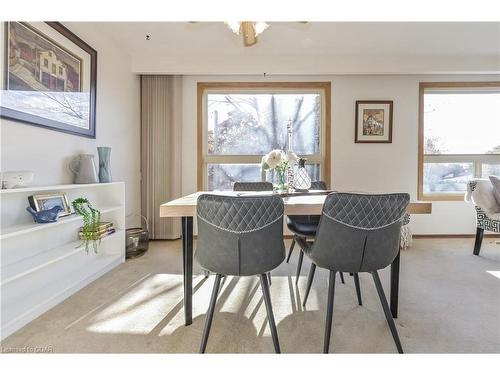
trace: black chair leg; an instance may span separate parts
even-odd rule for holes
[[[286,259],[286,263],[289,263],[290,258],[294,248],[295,244],[295,237],[294,237],[291,244],[288,254],[288,255]]]
[[[316,266],[316,264],[312,263],[311,266],[309,273],[308,278],[305,296],[304,295],[304,300],[302,306],[305,307],[308,297],[312,284],[314,277]]]
[[[373,271],[372,274],[375,284],[384,312],[385,316],[393,337],[395,343],[398,351],[401,355],[403,352],[402,346],[398,334],[391,312],[385,296],[381,282],[377,271]]]
[[[216,303],[219,290],[222,277],[223,275],[217,274],[215,280],[211,298],[209,307],[206,318],[202,339],[199,352],[201,353],[205,353],[212,322]]]
[[[325,325],[324,348],[323,353],[327,354],[329,351],[330,340],[332,325],[333,318],[334,298],[335,283],[336,271],[330,270],[329,283],[328,295],[327,310],[327,315]]]
[[[280,348],[278,336],[274,318],[270,296],[269,289],[267,282],[267,278],[266,274],[260,275],[261,286],[264,298],[267,314],[269,324],[270,328],[275,351],[278,355],[280,352]]]
[[[271,276],[271,272],[268,272],[267,274],[269,285],[272,285]]]
[[[484,229],[480,228],[477,228],[476,234],[474,247],[473,254],[475,255],[479,255],[480,250],[483,238]]]
[[[340,277],[342,284],[346,284],[345,283],[344,277],[342,272],[339,272],[340,276]]]
[[[298,285],[298,282],[301,270],[304,254],[303,250],[301,248],[300,252],[297,266],[296,275],[296,285]]]
[[[362,305],[362,301],[360,287],[359,277],[358,273],[354,273],[353,275],[355,284],[358,301],[358,302],[360,306]]]

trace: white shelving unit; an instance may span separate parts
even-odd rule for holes
[[[1,324],[0,339],[5,338],[77,291],[121,263],[125,261],[125,191],[123,181],[113,183],[61,185],[0,190],[1,217],[0,234],[0,260]],[[101,240],[97,255],[91,249],[87,254],[78,239],[78,231],[82,223],[81,217],[74,215],[61,218],[56,223],[40,224],[34,223],[32,217],[25,209],[28,205],[28,196],[40,193],[46,194],[52,192],[65,192],[70,202],[77,197],[87,197],[101,213],[101,221],[112,221],[117,232]]]

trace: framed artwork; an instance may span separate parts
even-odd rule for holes
[[[33,195],[28,197],[28,200],[31,207],[36,211],[48,210],[56,206],[60,206],[64,210],[60,212],[59,216],[66,216],[72,214],[68,199],[65,193],[56,193]]]
[[[355,143],[392,143],[392,128],[393,106],[393,101],[372,101],[364,100],[362,101],[356,101],[355,128]]]
[[[1,78],[2,98],[0,108],[1,117],[76,135],[95,138],[96,84],[97,52],[91,47],[61,24],[57,22],[5,22],[5,27],[0,28],[3,35],[0,39],[0,46],[5,53],[4,71]]]

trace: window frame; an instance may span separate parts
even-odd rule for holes
[[[320,149],[319,155],[307,155],[309,163],[320,164],[320,175],[322,180],[326,182],[327,186],[330,187],[331,143],[331,82],[198,82],[197,87],[197,166],[197,186],[199,191],[207,189],[207,172],[208,164],[261,164],[262,155],[208,155],[206,142],[207,136],[207,110],[206,101],[208,93],[221,92],[248,93],[253,91],[257,93],[304,92],[320,93],[322,102]]]
[[[470,81],[468,82],[419,82],[419,89],[418,142],[418,175],[417,196],[419,200],[438,201],[462,201],[464,198],[464,193],[424,193],[423,189],[424,177],[424,165],[426,161],[444,163],[472,163],[475,178],[481,178],[482,172],[482,164],[497,164],[491,162],[496,162],[500,160],[500,155],[492,154],[452,154],[428,155],[424,154],[424,97],[426,89],[458,89],[489,88],[500,88],[500,81]]]

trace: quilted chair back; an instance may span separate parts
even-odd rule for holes
[[[325,182],[323,181],[312,181],[311,184],[310,190],[327,190],[327,186]]]
[[[369,195],[365,194],[339,193],[330,193],[326,199],[323,207],[322,214],[315,241],[311,249],[310,258],[320,267],[343,272],[369,272],[384,268],[393,262],[399,250],[400,231],[402,223],[410,198],[407,193]]]
[[[270,182],[235,182],[233,187],[233,191],[273,191],[273,184]]]
[[[197,250],[195,256],[201,267],[216,274],[248,276],[265,273],[277,267],[284,260],[285,254],[283,239],[283,219],[284,205],[282,199],[276,196],[258,196],[234,197],[206,194],[202,194],[198,199],[197,207],[198,233]]]

